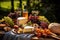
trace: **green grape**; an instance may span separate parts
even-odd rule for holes
[[[11,26],[15,25],[14,24],[14,23],[11,18],[7,16],[8,17],[4,17],[5,22],[9,24]]]

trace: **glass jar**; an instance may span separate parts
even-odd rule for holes
[[[27,17],[25,18],[28,19],[28,11],[24,9],[23,11],[23,15],[22,13],[23,17]]]

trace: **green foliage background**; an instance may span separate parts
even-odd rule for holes
[[[41,15],[45,16],[50,22],[55,22],[56,20],[56,16],[55,18],[54,12],[55,8],[54,10],[55,4],[49,2],[49,0],[45,0],[45,2],[42,2],[42,0],[26,0],[22,0],[22,4],[23,2],[23,1],[27,2],[26,6],[27,4],[27,8],[30,14],[32,10],[39,10],[40,12],[39,16],[40,15]],[[1,18],[8,15],[11,10],[11,0],[2,0],[4,1],[0,0],[0,12],[1,10],[0,15],[1,13],[0,18]],[[14,0],[14,9],[17,9],[18,8],[20,4],[18,3],[20,3],[19,0]],[[22,8],[25,9],[23,8],[24,6],[23,4]]]

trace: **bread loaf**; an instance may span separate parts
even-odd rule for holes
[[[51,32],[55,33],[60,34],[60,24],[58,23],[52,23],[47,27],[49,28]]]

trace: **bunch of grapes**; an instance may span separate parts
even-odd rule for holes
[[[10,13],[8,16],[13,19],[18,19],[16,18],[20,15],[19,14],[15,13]]]
[[[39,22],[38,16],[34,16],[30,15],[28,21],[31,21],[33,23],[38,23],[36,24],[40,25],[40,20]]]
[[[44,22],[41,22],[40,26],[42,26],[42,28],[48,28],[48,23]]]
[[[7,16],[8,17],[4,17],[4,21],[11,26],[15,25],[14,24],[14,23],[11,18]]]
[[[16,23],[17,25],[17,19],[19,16],[19,14],[15,12],[16,13],[10,13],[8,16],[13,19],[15,25]]]

